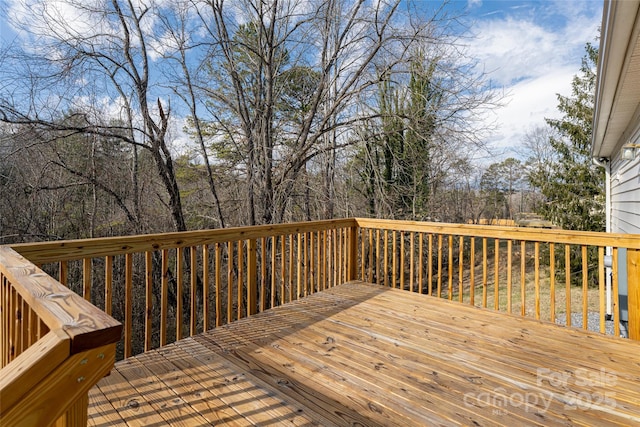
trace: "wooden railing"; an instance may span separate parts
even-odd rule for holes
[[[573,317],[579,319],[580,327],[587,329],[589,322],[584,320],[597,315],[598,331],[606,333],[605,286],[606,280],[605,253],[611,253],[611,289],[613,334],[620,335],[618,283],[620,278],[619,251],[625,248],[628,286],[629,337],[640,340],[640,235],[630,235],[488,226],[446,224],[368,219],[357,219],[358,227],[359,260],[358,277],[366,281],[436,296],[487,308],[573,326]]]
[[[120,339],[121,325],[116,321],[84,300],[49,276],[9,247],[0,247],[0,425],[7,426],[87,425],[88,390],[112,369],[115,359],[115,343]]]
[[[108,314],[120,320],[124,326],[123,338],[118,347],[118,358],[127,357],[285,303],[355,278],[355,253],[349,251],[355,246],[356,221],[352,219],[337,220],[138,236],[15,245],[15,249]]]
[[[586,319],[596,316],[597,330],[604,333],[608,324],[619,334],[618,307],[619,251],[626,249],[629,288],[630,335],[640,339],[638,264],[640,260],[640,236],[617,235],[508,227],[427,223],[353,218],[348,219],[151,235],[15,245],[14,249],[94,305],[123,323],[124,335],[117,348],[117,358],[124,358],[236,320],[351,280],[357,279],[538,319],[587,328]],[[611,271],[613,322],[607,324],[605,285],[607,271]],[[605,258],[610,252],[612,261],[610,270],[605,268]]]

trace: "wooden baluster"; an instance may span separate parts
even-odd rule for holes
[[[0,369],[8,364],[7,357],[9,350],[8,340],[9,332],[9,318],[8,318],[10,307],[7,297],[7,293],[9,286],[7,278],[0,272],[0,302],[2,309],[0,312],[1,317],[0,320]]]
[[[382,283],[381,274],[380,261],[381,263],[380,250],[380,238],[381,236],[380,229],[376,229],[375,258],[375,276],[376,280],[375,283],[380,284]]]
[[[293,238],[293,234],[289,234],[289,255],[288,259],[289,259],[288,265],[289,269],[288,280],[288,287],[289,285],[288,291],[289,301],[293,301],[293,259],[294,247],[293,242],[294,242]]]
[[[327,230],[326,256],[327,260],[327,264],[326,273],[327,277],[326,280],[327,284],[327,288],[330,288],[332,286],[333,274],[332,276],[333,266],[333,237],[332,230]]]
[[[383,245],[384,257],[384,286],[387,287],[389,286],[389,265],[388,258],[389,254],[388,247],[388,230],[384,229],[384,241]]]
[[[582,264],[582,317],[583,329],[586,330],[588,329],[588,267],[587,246],[583,244],[581,248]]]
[[[86,301],[91,301],[92,269],[92,258],[83,258],[83,296]]]
[[[494,249],[495,253],[494,260],[494,308],[496,311],[499,310],[499,295],[500,297],[499,288],[499,247],[500,241],[496,238],[494,241]]]
[[[20,302],[20,298],[16,290],[12,287],[11,291],[10,318],[11,329],[10,330],[10,354],[9,363],[17,357],[20,353],[20,345],[18,332],[19,330],[21,318],[21,314],[19,306]]]
[[[373,281],[373,230],[369,228],[368,233],[368,271],[367,282],[372,283]]]
[[[133,254],[127,253],[125,256],[125,309],[124,342],[124,357],[127,358],[132,355],[132,316],[133,274]]]
[[[314,232],[308,232],[308,258],[306,255],[305,257],[307,261],[308,281],[306,281],[305,287],[308,288],[308,293],[311,294],[315,293],[315,264],[316,259],[314,256],[315,243],[315,239]]]
[[[190,263],[190,336],[197,335],[197,264],[197,252],[196,247],[189,247]]]
[[[344,279],[344,248],[343,229],[336,229],[337,237],[337,278],[336,285],[343,283]]]
[[[316,281],[315,285],[317,291],[320,291],[322,286],[321,284],[322,264],[321,248],[322,240],[322,235],[321,231],[317,231],[316,240],[316,277]],[[355,280],[357,261],[356,263],[357,254],[357,250],[352,260],[353,276]],[[356,236],[352,236],[354,244],[355,244],[357,238]]]
[[[364,231],[362,228],[360,233],[361,255],[360,259],[361,263],[361,280],[366,281],[365,268],[365,258],[366,254],[365,249],[365,236]]]
[[[441,299],[442,293],[442,262],[443,242],[443,238],[440,233],[438,236],[438,248],[437,253],[438,251],[437,269],[438,273],[437,288],[437,297]]]
[[[428,284],[428,288],[427,292],[430,296],[432,295],[433,281],[433,234],[430,233],[428,236],[428,260],[427,264],[428,272],[427,271],[428,279],[427,277]]]
[[[326,290],[327,270],[327,231],[323,229],[321,236],[322,240],[321,249],[321,257],[320,255],[322,265],[321,266],[321,286],[322,290]]]
[[[539,242],[536,241],[534,244],[534,269],[535,303],[535,318],[539,321],[541,313],[540,300],[540,267],[539,258],[540,254],[539,247]]]
[[[60,261],[59,264],[59,282],[64,285],[67,286],[68,269],[68,262],[66,261]]]
[[[464,236],[460,236],[459,239],[459,273],[458,271],[459,276],[458,299],[461,304],[464,300],[463,289],[463,283],[464,261]]]
[[[338,229],[334,229],[332,230],[334,238],[333,243],[334,244],[333,249],[334,267],[333,269],[334,273],[333,286],[337,286],[340,282],[341,274],[340,265],[341,267],[340,248],[340,234]]]
[[[471,237],[470,240],[470,261],[469,259],[470,267],[470,305],[475,306],[475,237]]]
[[[418,243],[419,247],[418,260],[419,258],[418,275],[418,292],[422,294],[423,292],[423,252],[424,240],[423,242],[424,233],[420,232],[419,235],[419,241]]]
[[[29,308],[29,346],[33,345],[40,339],[38,326],[40,322],[40,320],[36,312]]]
[[[209,247],[207,244],[202,245],[202,274],[203,296],[203,331],[210,330],[209,313]]]
[[[270,306],[271,308],[275,307],[276,303],[276,275],[277,271],[276,264],[276,259],[277,243],[278,239],[277,236],[271,236],[271,275],[270,294],[271,292],[270,299]]]
[[[216,327],[222,326],[222,317],[221,284],[221,270],[222,266],[221,259],[221,247],[219,242],[215,242],[215,292],[216,314]]]
[[[350,279],[350,259],[351,251],[349,242],[350,232],[350,228],[342,228],[343,240],[343,268],[342,266],[343,274],[343,283],[347,283]],[[376,264],[378,261],[376,257]]]
[[[283,235],[280,242],[281,244],[281,270],[280,293],[280,301],[283,305],[286,301],[285,292],[285,287],[286,265],[286,256],[285,258],[286,250],[286,240],[284,235]]]
[[[349,228],[341,228],[342,238],[342,283],[346,283],[349,279],[349,265],[350,261],[349,258],[350,254],[349,239]]]
[[[331,231],[333,235],[332,244],[333,242],[333,283],[332,287],[338,285],[338,279],[340,276],[339,268],[340,270],[340,264],[338,260],[338,249],[339,245],[338,240],[338,232],[335,228]]]
[[[628,304],[629,311],[628,330],[629,339],[634,340],[640,340],[640,249],[627,249],[627,256]]]
[[[297,247],[296,252],[296,299],[299,299],[302,295],[302,235],[298,232],[296,239],[296,243]]]
[[[167,327],[168,305],[168,281],[169,277],[168,254],[168,249],[163,249],[161,253],[161,266],[162,270],[161,287],[161,308],[160,331],[160,347],[166,345],[167,341]]]
[[[405,280],[405,262],[406,258],[405,249],[405,232],[401,230],[400,235],[400,251],[398,263],[400,267],[400,272],[399,270],[400,278],[400,289],[404,290]]]
[[[619,301],[619,288],[618,275],[619,269],[618,262],[619,264],[618,255],[618,248],[613,246],[612,253],[612,269],[613,273],[612,280],[612,309],[614,324],[614,336],[619,337],[620,335],[620,324]]]
[[[241,240],[237,242],[237,264],[238,268],[237,287],[237,320],[239,320],[243,317],[242,314],[243,293],[244,283],[244,273],[243,269],[244,265],[244,242]]]
[[[526,317],[526,241],[522,240],[521,243],[521,270],[520,268],[521,276],[521,315]]]
[[[448,300],[452,300],[453,296],[453,235],[449,235],[448,238]]]
[[[253,238],[247,240],[247,296],[246,294],[247,305],[246,316],[255,315],[258,311],[258,303],[257,299],[258,297],[257,274],[257,240]]]
[[[483,308],[487,308],[488,302],[488,243],[487,238],[483,238],[483,268],[482,272],[483,276],[482,281],[483,290],[482,305]]]
[[[18,317],[16,311],[18,311],[18,307],[17,304],[18,300],[18,296],[17,292],[12,285],[9,290],[8,318],[8,337],[9,335],[8,344],[8,355],[7,364],[9,363],[17,357],[17,339],[15,331],[16,331],[16,326],[15,319]]]
[[[28,316],[29,307],[21,296],[19,296],[20,300],[19,307],[20,305],[20,318],[18,334],[19,336],[19,348],[20,354],[24,352],[28,347],[28,327],[29,323]]]
[[[507,312],[512,314],[512,250],[513,252],[512,245],[513,241],[509,239],[507,242],[507,301]]]
[[[144,348],[145,352],[152,349],[152,336],[153,292],[153,267],[152,252],[148,251],[145,254],[145,337]]]
[[[112,305],[113,283],[113,264],[114,256],[105,256],[105,292],[104,296],[105,300],[104,308],[106,314],[111,315],[112,313]]]
[[[393,288],[397,288],[397,249],[396,236],[396,232],[394,229],[392,232],[392,282]]]
[[[410,244],[409,277],[410,275],[409,282],[409,287],[411,292],[414,292],[414,285],[415,265],[414,267],[415,261],[415,232],[410,232]]]
[[[267,283],[266,285],[267,277],[267,238],[262,236],[261,241],[261,257],[260,261],[261,273],[260,298],[260,304],[259,302],[260,309],[260,313],[266,309],[266,291]]]
[[[309,264],[309,253],[308,249],[309,243],[309,234],[305,232],[301,237],[303,240],[303,266],[304,270],[303,271],[304,275],[303,280],[303,288],[302,293],[305,298],[308,294]]]
[[[554,243],[549,243],[550,259],[549,263],[550,273],[550,321],[555,324],[556,318],[555,312],[556,310],[556,306],[555,283],[555,247]]]
[[[605,309],[606,311],[605,282],[605,268],[604,259],[605,249],[601,245],[598,249],[598,275],[599,279],[598,283],[599,293],[599,329],[600,333],[605,334],[606,332],[605,315],[606,317]]]
[[[8,338],[10,334],[9,326],[10,322],[9,318],[10,312],[10,305],[7,296],[9,285],[7,278],[0,272],[0,302],[2,309],[0,312],[1,317],[0,322],[0,369],[8,364],[7,355],[8,357],[9,349]]]
[[[571,279],[570,275],[571,271],[570,262],[570,246],[567,244],[565,244],[565,274],[566,312],[566,326],[571,328]]]
[[[183,336],[184,310],[183,304],[184,282],[184,255],[185,247],[178,247],[176,250],[176,322],[176,340],[180,340]]]
[[[227,266],[227,323],[231,323],[233,316],[233,284],[234,244],[233,240],[226,243],[228,247]]]

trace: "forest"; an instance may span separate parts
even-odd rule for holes
[[[522,144],[522,156],[489,164],[477,160],[492,156],[486,140],[494,129],[490,120],[508,96],[493,85],[465,46],[466,33],[458,17],[434,3],[387,0],[375,2],[360,0],[185,1],[159,2],[64,0],[49,8],[45,2],[31,6],[24,21],[14,18],[23,40],[0,48],[0,244],[203,229],[356,216],[461,223],[487,218],[514,218],[518,213],[537,211],[562,228],[601,230],[603,226],[603,171],[590,163],[589,149],[596,49],[588,44],[580,73],[574,78],[572,95],[557,97],[564,118],[530,130]]]

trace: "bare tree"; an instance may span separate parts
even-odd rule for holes
[[[155,164],[158,176],[163,184],[168,200],[166,204],[171,213],[174,228],[181,231],[187,229],[169,140],[171,109],[170,104],[153,95],[152,65],[149,51],[151,18],[151,7],[117,0],[112,0],[109,4],[97,5],[71,0],[65,3],[67,15],[46,2],[35,5],[29,11],[30,22],[22,22],[23,30],[39,41],[40,45],[22,52],[23,67],[17,75],[6,76],[4,87],[9,87],[11,77],[14,84],[24,84],[25,77],[31,81],[26,93],[9,93],[5,91],[0,96],[0,121],[33,126],[49,132],[56,132],[58,137],[66,137],[78,134],[89,134],[124,142],[132,147],[133,188],[141,196],[137,179],[139,175],[139,149],[149,153]],[[118,107],[119,120],[115,120],[104,109]],[[73,120],[62,120],[65,111],[73,111]],[[137,201],[135,211],[137,216],[142,215]]]
[[[369,72],[383,53],[399,48],[402,56],[401,39],[407,38],[407,32],[397,33],[392,25],[398,13],[399,1],[370,4],[363,1],[294,2],[274,0],[270,2],[239,2],[232,6],[219,0],[209,2],[209,13],[200,12],[212,39],[211,81],[208,93],[211,99],[211,115],[209,119],[221,139],[226,139],[224,147],[239,150],[246,186],[246,203],[249,223],[276,222],[283,220],[289,202],[299,189],[300,177],[315,172],[310,162],[320,156],[325,197],[333,199],[332,183],[337,151],[350,142],[346,129],[362,118],[356,104],[375,83],[375,75]],[[305,101],[296,115],[287,114],[285,95],[293,79],[302,87],[298,96]],[[331,201],[325,200],[329,205],[323,216],[332,215]]]
[[[448,202],[440,195],[450,188],[470,152],[482,147],[482,130],[476,125],[482,112],[496,100],[494,91],[466,58],[459,38],[453,37],[448,24],[457,18],[445,15],[443,7],[412,9],[412,3],[399,0],[372,2],[361,0],[274,0],[264,1],[182,0],[177,2],[113,0],[88,3],[78,0],[63,0],[64,8],[56,8],[46,1],[36,3],[26,12],[9,15],[23,19],[20,40],[32,41],[2,53],[3,65],[11,64],[0,78],[0,121],[43,136],[38,142],[44,146],[63,140],[85,146],[87,163],[74,163],[64,150],[48,150],[50,164],[63,171],[64,179],[87,187],[89,229],[99,230],[99,198],[108,198],[137,232],[244,224],[272,223],[300,219],[328,218],[338,214],[356,214],[359,205],[349,200],[355,186],[345,182],[353,155],[360,152],[360,143],[369,147],[372,210],[376,215],[397,216],[397,177],[404,179],[402,216],[424,219],[448,217]],[[391,111],[380,108],[378,95],[384,80],[394,85],[399,108],[392,112],[401,125],[403,150],[388,151],[385,123]],[[109,177],[100,173],[102,143],[120,147],[128,176],[119,183],[127,189],[125,196]],[[154,224],[148,219],[167,216],[173,225]],[[383,169],[393,170],[393,186]]]
[[[460,221],[472,216],[451,209],[451,197],[461,194],[460,185],[461,176],[468,174],[474,153],[485,150],[483,137],[494,128],[485,121],[485,112],[501,104],[502,95],[487,84],[487,76],[481,72],[473,72],[473,61],[460,52],[455,37],[448,37],[428,25],[419,28],[421,36],[412,40],[405,56],[381,73],[376,102],[368,104],[374,112],[358,134],[362,148],[359,152],[365,171],[359,184],[366,188],[368,212],[372,215],[407,219]]]
[[[157,19],[162,24],[164,42],[170,45],[169,49],[164,46],[159,46],[159,54],[168,61],[168,67],[162,71],[168,80],[164,83],[184,104],[188,110],[190,126],[193,130],[191,137],[196,140],[201,158],[205,168],[208,187],[213,200],[213,206],[219,228],[225,228],[225,220],[218,191],[214,169],[211,162],[211,154],[207,146],[205,125],[202,121],[200,110],[205,107],[200,100],[203,84],[200,77],[202,66],[194,57],[197,53],[201,40],[193,40],[191,34],[197,31],[193,18],[197,11],[196,7],[189,1],[175,2],[171,11],[162,11],[157,13]]]

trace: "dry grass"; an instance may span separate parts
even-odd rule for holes
[[[557,277],[552,298],[549,268],[541,265],[538,282],[538,305],[536,301],[535,273],[529,268],[525,274],[524,287],[524,292],[520,274],[520,265],[512,268],[511,283],[509,287],[506,266],[500,268],[498,276],[498,296],[496,305],[496,291],[494,267],[489,260],[487,268],[487,274],[486,289],[483,285],[482,266],[476,266],[473,304],[478,307],[483,307],[544,320],[553,321],[559,315],[567,313],[567,290],[564,281],[559,283]],[[570,313],[582,313],[585,292],[581,286],[570,286]],[[600,312],[600,291],[596,288],[586,288],[586,304],[588,312]],[[462,299],[464,303],[471,304],[471,299],[469,270],[463,273],[463,292]],[[459,301],[459,276],[453,277],[452,300]],[[443,283],[442,298],[448,298],[448,283]],[[524,302],[522,297],[524,293]]]

